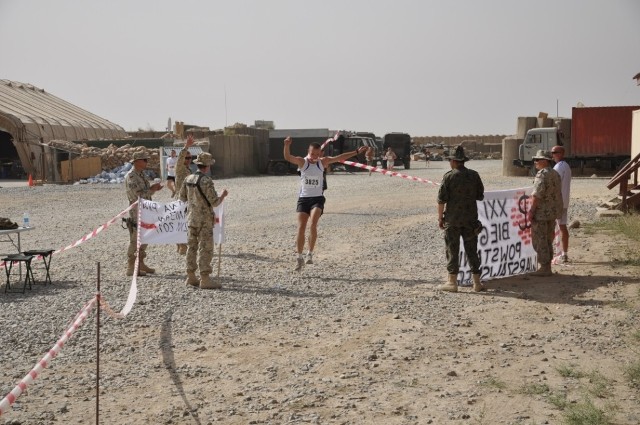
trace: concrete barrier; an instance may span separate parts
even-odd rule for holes
[[[513,160],[518,158],[519,147],[523,144],[524,138],[507,137],[503,139],[502,148],[503,176],[527,176],[529,173],[529,169],[518,167],[513,165]]]

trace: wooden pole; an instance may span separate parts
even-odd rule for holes
[[[99,425],[99,399],[100,383],[99,385],[100,377],[100,309],[101,311],[100,304],[101,299],[100,288],[100,261],[97,264],[97,282],[96,305],[96,425]]]
[[[220,282],[221,262],[221,255],[222,243],[218,244],[218,259],[217,278],[219,284]]]

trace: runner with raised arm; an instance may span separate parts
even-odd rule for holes
[[[297,166],[300,171],[300,190],[297,204],[298,226],[296,242],[297,254],[297,263],[295,271],[301,271],[305,264],[303,253],[307,223],[311,217],[308,247],[308,252],[306,257],[306,264],[313,264],[313,252],[317,238],[317,224],[323,212],[325,201],[323,193],[323,172],[328,165],[348,159],[364,151],[367,147],[361,147],[355,151],[350,151],[334,157],[322,157],[321,145],[314,143],[310,144],[308,148],[308,155],[304,158],[291,155],[290,150],[292,139],[288,136],[284,141],[284,159]]]

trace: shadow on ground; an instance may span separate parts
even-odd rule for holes
[[[621,283],[626,284],[637,283],[638,279],[620,276],[604,275],[580,276],[554,273],[551,277],[535,277],[517,276],[491,281],[484,283],[488,290],[486,294],[494,296],[527,299],[543,303],[581,305],[603,305],[615,303],[615,301],[596,300],[584,294],[600,287],[605,287],[612,283]]]
[[[172,382],[184,404],[186,411],[190,413],[191,419],[192,417],[195,424],[201,425],[202,423],[195,412],[193,407],[190,402],[185,393],[183,383],[179,373],[178,374],[173,348],[172,323],[173,310],[169,310],[165,313],[165,317],[161,328],[160,341],[159,345],[162,353],[163,364],[168,372]],[[186,418],[182,416],[181,423],[186,422]]]
[[[54,295],[69,288],[77,286],[80,283],[73,281],[56,281],[54,280],[52,284],[45,285],[37,281],[36,283],[32,285],[31,289],[27,286],[25,293],[22,293],[23,283],[17,284],[12,282],[11,287],[11,292],[5,292],[6,283],[0,286],[0,304],[22,302],[27,301],[31,298],[47,295]]]

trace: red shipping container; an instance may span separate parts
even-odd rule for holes
[[[626,156],[630,155],[631,151],[632,111],[640,109],[640,106],[614,106],[610,107],[573,107],[572,112],[571,157],[591,157]]]

